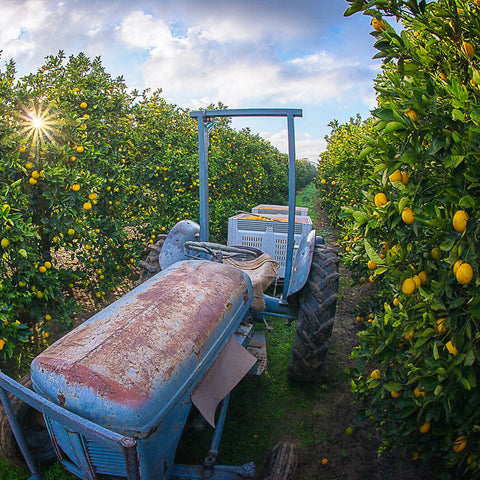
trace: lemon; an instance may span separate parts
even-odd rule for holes
[[[401,216],[405,224],[409,225],[413,224],[414,220],[414,217],[415,213],[408,207],[407,207],[403,209]]]
[[[452,222],[453,224],[454,230],[460,233],[464,232],[466,228],[468,219],[469,218],[468,214],[464,211],[463,210],[459,210],[455,212]]]
[[[401,289],[403,294],[410,295],[416,290],[416,285],[415,281],[411,278],[408,278],[403,281]]]
[[[430,429],[431,426],[429,422],[425,422],[419,429],[419,431],[423,434],[427,433]]]
[[[375,195],[374,202],[377,207],[379,207],[385,205],[387,202],[388,201],[386,196],[384,193],[380,192]]]
[[[458,282],[462,285],[467,285],[472,281],[473,275],[473,271],[472,266],[468,263],[462,263],[458,268],[455,275]]]
[[[75,230],[73,228],[69,228],[71,229],[68,229],[67,233],[69,234],[67,235],[73,236],[75,234]]]
[[[7,238],[2,238],[2,239],[0,243],[1,247],[5,249],[6,248],[10,245],[10,240]]]

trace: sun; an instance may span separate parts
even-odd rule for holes
[[[54,142],[54,135],[56,132],[56,126],[60,123],[55,118],[48,108],[43,109],[41,102],[37,107],[22,107],[23,112],[18,114],[19,119],[20,117],[21,134],[26,135],[26,140],[28,141],[32,140],[32,147],[47,142],[45,141]]]

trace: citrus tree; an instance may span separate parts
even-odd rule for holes
[[[58,55],[48,56],[38,71],[15,81],[15,63],[9,62],[4,72],[0,72],[0,92],[2,115],[0,122],[0,146],[2,157],[0,172],[0,201],[3,206],[1,240],[3,282],[1,288],[0,352],[9,357],[17,341],[27,341],[29,333],[48,339],[52,327],[70,327],[72,314],[78,310],[75,299],[79,292],[87,292],[99,301],[125,277],[131,274],[147,243],[154,243],[159,235],[184,218],[198,219],[198,161],[196,124],[187,111],[167,103],[161,96],[161,91],[128,92],[122,77],[112,78],[105,70],[99,58],[91,60],[82,53],[68,58],[60,51]],[[287,159],[267,142],[246,129],[236,133],[225,120],[220,120],[211,137],[210,154],[211,233],[220,241],[226,240],[227,217],[258,203],[285,203]]]
[[[352,1],[346,15],[361,11],[371,17],[377,57],[383,59],[382,72],[376,79],[378,106],[372,113],[376,120],[375,135],[365,137],[368,145],[363,154],[372,165],[372,173],[363,183],[363,203],[346,211],[363,237],[362,245],[348,254],[361,259],[379,285],[385,307],[360,335],[360,344],[354,353],[359,361],[353,384],[360,398],[368,403],[365,413],[383,435],[385,448],[400,447],[413,458],[435,459],[441,478],[480,477],[480,397],[478,391],[479,359],[480,283],[478,266],[480,231],[479,147],[480,136],[478,56],[479,8],[477,3],[460,0],[434,1]],[[402,23],[394,27],[386,20],[392,15]]]

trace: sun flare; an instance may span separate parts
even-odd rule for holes
[[[36,146],[40,143],[42,144],[47,141],[53,142],[56,130],[56,126],[59,122],[54,117],[48,108],[42,109],[42,103],[37,107],[22,107],[23,112],[18,114],[19,119],[20,117],[21,134],[26,135],[26,141],[32,141],[32,147]]]

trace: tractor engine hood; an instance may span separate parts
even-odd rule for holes
[[[190,260],[177,263],[148,280],[63,337],[34,359],[32,363],[32,378],[34,389],[41,395],[79,415],[122,434],[134,434],[137,438],[155,429],[181,398],[192,391],[245,316],[253,297],[250,280],[247,275],[232,266],[200,260]]]

